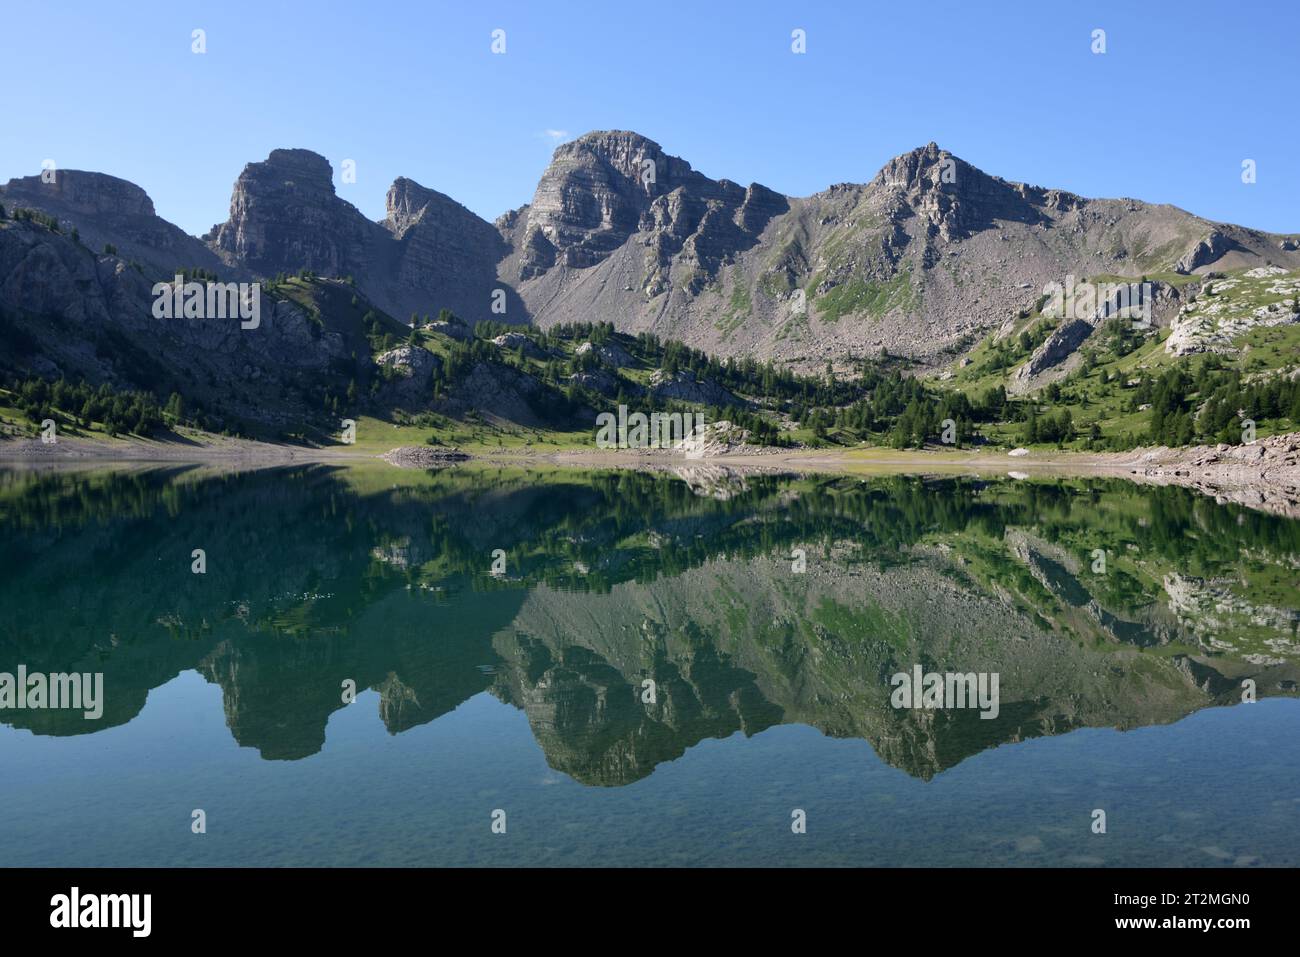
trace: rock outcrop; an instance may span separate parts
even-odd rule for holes
[[[1236,354],[1240,338],[1255,329],[1300,323],[1300,276],[1290,275],[1279,267],[1265,265],[1236,276],[1207,279],[1198,294],[1184,302],[1172,322],[1165,349],[1168,354],[1181,357],[1204,352]]]
[[[404,345],[381,353],[375,357],[375,363],[382,369],[388,371],[384,384],[386,396],[393,404],[410,409],[420,408],[428,405],[431,398],[433,374],[440,364],[439,358],[421,346]]]
[[[107,174],[74,170],[56,170],[51,182],[45,182],[40,175],[10,180],[0,191],[0,201],[13,210],[19,208],[36,209],[58,219],[67,233],[77,228],[82,244],[98,253],[111,244],[123,261],[140,263],[151,279],[169,279],[179,270],[199,268],[220,272],[224,279],[230,271],[205,244],[157,215],[152,201],[145,191],[133,183]]]
[[[1126,199],[1098,200],[992,177],[932,143],[889,160],[868,182],[840,184],[808,198],[783,197],[757,184],[746,188],[706,177],[643,136],[626,132],[599,132],[560,146],[531,203],[496,221],[511,250],[498,269],[501,280],[517,289],[531,319],[541,325],[609,319],[623,332],[651,331],[711,352],[779,359],[806,370],[884,351],[937,363],[1034,306],[1044,286],[1071,276],[1121,275],[1262,265],[1269,259],[1300,268],[1300,254],[1266,234],[1203,220],[1181,210]]]
[[[540,181],[533,200],[516,226],[520,231],[519,278],[539,276],[555,266],[582,268],[597,265],[639,232],[646,251],[647,282],[679,252],[707,273],[715,271],[728,254],[755,242],[769,218],[788,208],[781,196],[756,184],[747,189],[725,180],[714,181],[692,169],[688,162],[665,153],[657,143],[630,131],[596,132],[560,146]]]
[[[241,265],[262,277],[306,269],[321,275],[338,277],[359,273],[364,284],[367,271],[375,266],[375,238],[382,230],[334,192],[331,166],[324,157],[304,149],[276,149],[265,161],[248,164],[237,179],[231,199],[229,220],[217,226],[205,237],[227,263]]]
[[[153,278],[117,256],[95,253],[67,236],[33,223],[2,222],[0,230],[0,369],[107,385],[119,390],[146,389],[163,398],[173,391],[184,394],[188,409],[203,408],[213,428],[240,428],[249,423],[296,431],[321,415],[321,395],[330,388],[343,393],[352,377],[369,365],[369,349],[359,324],[328,328],[299,303],[263,294],[257,328],[243,328],[239,319],[156,318],[153,314]]]
[[[578,346],[574,353],[578,356],[594,355],[603,364],[616,368],[623,368],[632,364],[633,360],[626,350],[625,350],[615,342],[608,343],[597,346],[591,342],[584,342]]]
[[[526,319],[511,291],[496,282],[495,264],[505,253],[504,243],[495,228],[446,196],[404,177],[397,179],[387,193],[387,217],[382,223],[371,222],[354,206],[336,195],[329,161],[311,150],[277,149],[264,161],[247,165],[234,185],[228,222],[216,226],[205,238],[225,262],[264,277],[306,269],[326,277],[351,277],[373,302],[404,323],[413,313],[429,317],[446,307],[470,322],[503,316],[492,312],[494,290],[501,288],[507,307],[514,302],[513,318]]]
[[[547,352],[530,337],[522,333],[512,332],[495,337],[492,341],[500,349],[510,351],[519,350],[525,357],[540,359],[546,357]]]
[[[650,390],[656,399],[675,400],[718,406],[739,404],[739,400],[725,388],[710,379],[698,380],[690,372],[682,370],[672,374],[660,368],[650,378]]]
[[[41,209],[77,228],[90,249],[113,243],[126,262],[139,262],[149,278],[167,276],[179,267],[202,267],[228,278],[308,271],[327,277],[353,277],[360,293],[401,323],[451,310],[472,325],[482,319],[549,326],[606,320],[625,333],[651,332],[714,353],[780,361],[806,371],[889,351],[935,367],[1034,308],[1046,284],[1076,276],[1124,276],[1261,267],[1300,268],[1296,239],[1204,220],[1178,209],[1127,199],[1091,199],[990,176],[932,143],[893,158],[865,182],[840,184],[803,199],[707,176],[646,137],[627,131],[593,132],[558,147],[530,203],[489,223],[445,195],[400,176],[388,191],[386,216],[375,223],[337,194],[329,161],[306,149],[279,149],[245,168],[234,185],[229,218],[200,241],[157,218],[146,195],[130,183],[99,174],[60,170],[53,185],[32,176],[5,186],[3,202]]]
[[[1184,308],[1198,286],[1193,283],[1182,289],[1163,282],[1147,280],[1121,284],[1119,289],[1097,288],[1095,307],[1087,317],[1066,318],[1010,377],[1006,387],[1010,394],[1022,394],[1035,390],[1052,381],[1060,380],[1077,368],[1082,360],[1080,348],[1098,328],[1110,321],[1134,322],[1135,328],[1145,333],[1176,324],[1179,310]]]
[[[430,446],[411,446],[395,448],[384,454],[382,458],[391,464],[406,468],[438,468],[470,460],[470,456],[456,448],[446,448]]]
[[[1174,266],[1174,271],[1181,273],[1191,273],[1200,268],[1207,267],[1219,260],[1233,245],[1229,237],[1215,228],[1192,247]]]
[[[1300,433],[1278,435],[1241,445],[1196,446],[1178,449],[1163,447],[1146,448],[1105,456],[1108,460],[1125,467],[1135,479],[1158,484],[1179,485],[1196,489],[1223,502],[1231,502],[1292,518],[1300,518]]]
[[[496,228],[447,196],[400,176],[387,193],[387,215],[383,225],[396,241],[397,249],[388,251],[392,269],[386,281],[376,283],[378,297],[398,311],[394,316],[405,321],[411,312],[434,314],[444,307],[471,322],[492,319],[522,322],[527,318],[512,289],[496,280],[496,263],[508,252]],[[494,292],[501,297],[507,312],[492,313]]]
[[[1057,367],[1075,354],[1080,345],[1091,336],[1095,328],[1094,324],[1082,319],[1069,319],[1054,330],[1048,337],[1013,374],[1007,389],[1013,394],[1026,391],[1042,373]]]

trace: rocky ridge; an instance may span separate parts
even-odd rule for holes
[[[611,320],[621,332],[651,331],[715,353],[774,358],[807,369],[886,351],[941,365],[1034,305],[1045,285],[1069,276],[1183,274],[1261,267],[1300,268],[1300,239],[1205,220],[1181,210],[1128,199],[1095,199],[992,177],[933,143],[895,157],[864,183],[842,183],[807,198],[788,197],[764,186],[711,178],[641,134],[616,130],[590,133],[558,147],[530,203],[489,223],[438,191],[401,176],[388,189],[385,219],[373,223],[336,193],[329,161],[306,149],[281,149],[246,167],[235,182],[228,219],[198,241],[158,218],[143,190],[104,174],[58,171],[55,189],[32,177],[11,181],[2,193],[8,205],[42,209],[79,228],[88,243],[115,242],[124,258],[159,276],[181,265],[261,276],[307,271],[353,280],[371,301],[400,320],[448,308],[471,323],[483,319],[550,326],[573,321]]]

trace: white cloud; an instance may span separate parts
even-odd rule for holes
[[[568,139],[571,135],[568,131],[556,129],[544,129],[539,135],[557,142]]]

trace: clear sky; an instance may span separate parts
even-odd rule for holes
[[[243,166],[277,147],[308,147],[339,164],[355,159],[358,182],[338,185],[339,193],[372,218],[381,218],[386,188],[400,174],[446,193],[488,219],[528,201],[557,141],[594,129],[636,129],[707,174],[805,196],[838,182],[867,180],[891,157],[932,140],[991,174],[1094,196],[1126,196],[1176,204],[1203,216],[1281,232],[1300,232],[1300,1],[1247,2],[939,2],[638,0],[493,2],[221,1],[7,3],[0,57],[0,180],[39,172],[41,161],[118,175],[145,187],[162,215],[197,235],[227,217],[231,184]],[[806,30],[806,54],[791,53],[791,31]],[[193,29],[206,30],[207,53],[191,53]],[[1257,183],[1241,183],[1244,159],[1257,161]],[[1106,53],[1091,53],[1094,29],[1105,29]],[[494,29],[505,30],[506,54],[491,52]]]

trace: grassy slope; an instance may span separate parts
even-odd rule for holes
[[[1097,422],[1104,438],[1133,436],[1137,445],[1146,433],[1149,417],[1145,412],[1129,410],[1129,382],[1144,375],[1154,377],[1175,364],[1182,364],[1193,376],[1208,359],[1202,354],[1175,358],[1164,350],[1169,330],[1154,330],[1138,348],[1123,355],[1114,341],[1100,331],[1093,334],[1080,349],[1095,355],[1095,367],[1087,373],[1075,372],[1062,383],[1063,398],[1049,404],[1043,403],[1041,390],[1034,394],[1043,409],[1055,413],[1068,408],[1079,433],[1073,442],[1061,443],[1064,448],[1084,449],[1090,425]],[[1227,368],[1240,370],[1244,375],[1278,374],[1294,370],[1300,362],[1300,324],[1251,329],[1233,342],[1239,352],[1220,356]],[[951,379],[933,382],[936,387],[958,390],[972,399],[1005,382],[1029,356],[1018,349],[1013,363],[995,364],[994,336],[988,336],[967,353],[971,361],[967,366],[953,365]],[[1241,313],[1279,302],[1283,297],[1266,291],[1272,280],[1244,280],[1240,271],[1231,275],[1243,283],[1235,292],[1234,311]],[[1056,323],[1037,312],[1019,320],[1008,338],[1014,342],[1023,331],[1037,344]],[[981,428],[989,441],[1002,446],[1019,445],[1020,423],[1001,423]],[[1199,277],[1153,274],[1149,278],[1182,286]],[[1300,423],[1291,423],[1291,429],[1284,425],[1260,426],[1260,437],[1300,427]],[[1116,276],[1088,277],[1096,283],[1128,281]]]
[[[1085,448],[1090,427],[1097,422],[1104,437],[1138,443],[1145,439],[1149,415],[1131,408],[1131,380],[1153,376],[1177,362],[1193,373],[1207,360],[1202,355],[1176,358],[1163,350],[1169,330],[1156,330],[1126,354],[1118,341],[1102,332],[1094,333],[1082,348],[1096,358],[1089,372],[1076,371],[1061,383],[1061,399],[1046,404],[1041,393],[1032,397],[1045,412],[1071,411],[1078,437],[1061,447]],[[459,420],[433,413],[372,410],[357,416],[357,442],[349,451],[370,456],[400,446],[429,444],[458,447],[472,452],[591,449],[594,429],[540,429],[481,421],[473,413]],[[370,306],[344,281],[292,278],[269,285],[271,294],[295,301],[328,332],[337,333],[355,344],[357,353],[373,355],[409,340],[411,329]],[[1237,353],[1223,357],[1226,365],[1249,375],[1269,375],[1295,368],[1300,351],[1300,324],[1253,329],[1236,339]],[[1019,347],[1008,356],[991,336],[973,346],[966,365],[954,364],[947,380],[930,380],[932,389],[961,391],[973,400],[1006,381],[1029,354]],[[633,337],[618,334],[614,340],[634,358],[625,369],[606,368],[628,391],[646,387],[658,366]],[[1236,274],[1235,305],[1242,312],[1279,301],[1265,289],[1273,280],[1249,281]],[[787,427],[785,436],[807,445],[856,447],[874,444],[832,427],[821,441],[808,429]],[[0,432],[34,435],[36,430],[12,407],[12,396],[0,389]],[[1036,312],[1018,320],[1008,339],[1013,343],[1025,332],[1036,346],[1056,323]],[[1015,421],[980,425],[981,434],[996,446],[1020,445],[1021,425]],[[419,345],[446,363],[458,344],[444,334],[421,328],[415,336]],[[499,350],[495,359],[542,380],[549,362]],[[60,434],[110,443],[97,422],[88,430],[78,429],[69,416],[60,415]],[[567,368],[583,338],[550,341],[558,362]],[[306,445],[344,448],[339,436],[304,433],[294,438]],[[745,316],[749,303],[736,293],[729,317]],[[587,400],[599,408],[612,408],[613,400],[588,393]],[[756,407],[765,405],[763,395],[740,393]],[[1191,276],[1152,276],[1166,282],[1190,282]],[[1260,427],[1261,436],[1285,427],[1284,422]],[[774,423],[780,419],[770,408],[760,413]],[[1117,277],[1088,277],[1095,282],[1117,281]]]

